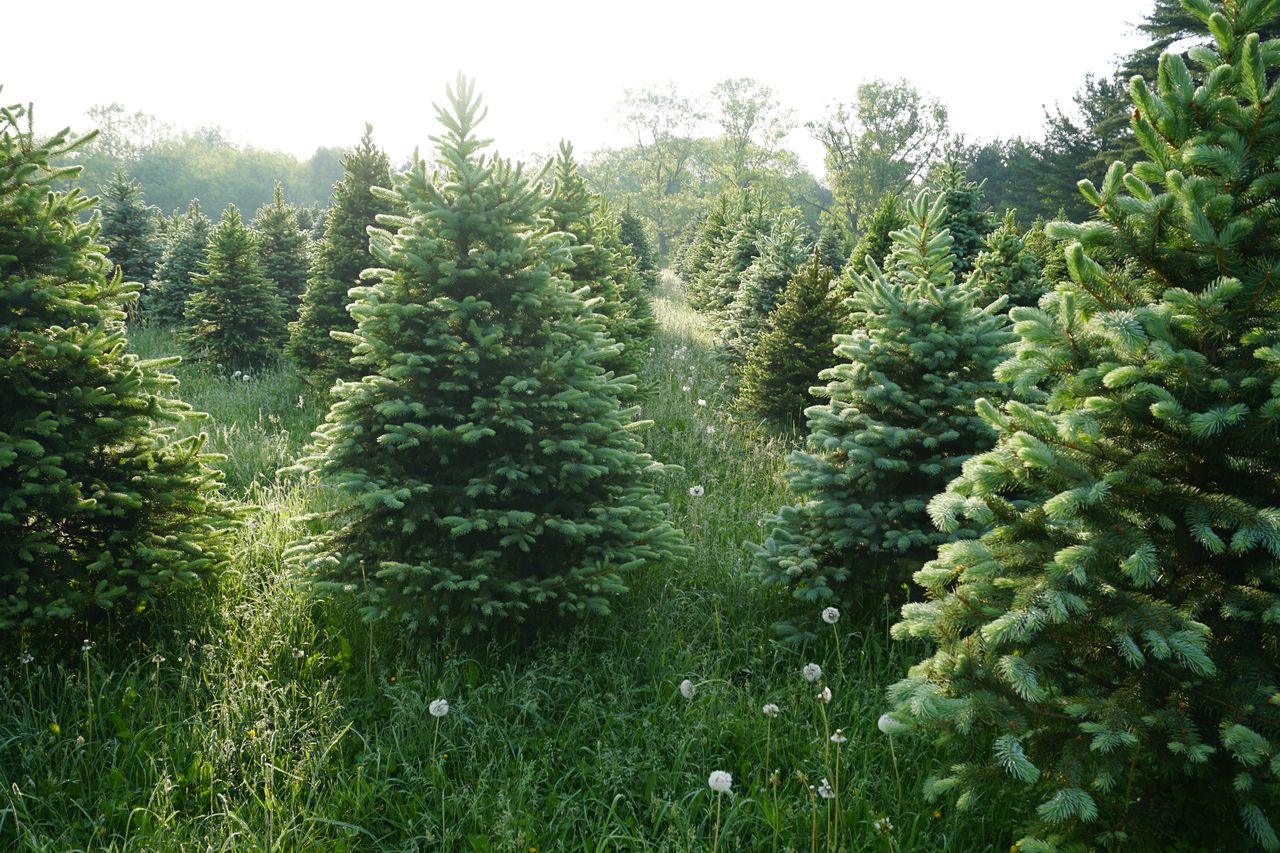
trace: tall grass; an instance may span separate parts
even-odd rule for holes
[[[64,658],[6,661],[0,669],[0,847],[35,850],[710,850],[717,806],[706,780],[713,769],[733,773],[733,794],[722,799],[719,850],[773,849],[820,850],[1008,850],[997,804],[985,803],[968,816],[936,811],[917,794],[931,761],[917,744],[891,742],[876,729],[883,691],[920,652],[886,640],[889,613],[852,625],[849,617],[808,647],[777,644],[770,627],[795,605],[753,582],[742,541],[760,535],[756,519],[789,498],[781,474],[788,442],[729,420],[705,331],[669,279],[656,296],[661,327],[645,372],[647,440],[656,457],[683,467],[660,482],[695,553],[685,566],[640,570],[612,616],[555,629],[536,641],[506,634],[469,646],[445,634],[410,635],[360,622],[340,601],[316,601],[281,559],[286,546],[304,532],[297,517],[321,507],[321,495],[301,483],[276,481],[274,470],[291,460],[323,412],[287,366],[239,381],[180,366],[183,397],[208,413],[213,448],[227,454],[228,486],[257,508],[237,540],[234,567],[215,587],[170,603],[143,635],[90,637],[91,648]],[[133,340],[135,351],[152,357],[172,346],[162,332],[146,331]],[[832,778],[840,754],[839,799],[817,795],[822,777]],[[435,698],[448,698],[452,711],[437,722],[427,710]],[[800,675],[811,660],[827,673],[812,684]],[[781,707],[772,722],[760,711],[765,702]],[[837,726],[849,737],[839,746],[828,739]],[[834,692],[829,706],[816,697],[824,684]],[[679,691],[685,678],[696,685],[691,699]]]

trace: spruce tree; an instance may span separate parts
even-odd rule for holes
[[[152,278],[163,247],[158,234],[159,212],[155,207],[146,204],[140,185],[129,177],[122,169],[117,169],[107,183],[100,188],[101,240],[107,246],[109,259],[120,268],[125,281],[146,285]]]
[[[125,351],[124,306],[136,297],[137,285],[125,283],[103,258],[97,218],[84,219],[95,200],[56,188],[80,169],[55,167],[84,140],[72,142],[66,130],[45,141],[33,136],[23,107],[0,108],[0,387],[5,390],[0,412],[0,632],[36,631],[51,639],[60,626],[137,613],[174,591],[215,575],[225,564],[231,510],[218,498],[219,478],[201,451],[202,435],[174,441],[175,426],[193,416],[188,407],[172,397],[175,380],[158,369],[176,360],[143,362]]]
[[[745,192],[731,219],[726,224],[722,233],[722,242],[714,248],[711,264],[702,272],[698,289],[699,301],[693,306],[706,314],[718,332],[728,321],[728,310],[738,293],[743,275],[759,255],[766,239],[773,229],[774,219],[764,206],[762,197],[757,193]]]
[[[770,233],[759,240],[759,254],[742,274],[738,291],[727,309],[718,347],[718,357],[740,372],[749,351],[755,346],[766,327],[769,318],[781,300],[787,284],[802,265],[810,247],[805,244],[806,236],[801,225],[794,219],[788,218],[774,222]]]
[[[354,379],[359,377],[358,369],[351,364],[351,342],[333,335],[353,332],[356,324],[346,309],[352,299],[347,292],[358,285],[361,272],[371,266],[368,229],[377,225],[377,216],[394,212],[394,203],[372,191],[372,186],[389,187],[390,167],[388,157],[373,143],[371,126],[367,125],[358,146],[343,159],[344,177],[335,186],[326,218],[324,237],[316,249],[311,274],[301,301],[297,320],[291,324],[287,352],[315,388],[328,390],[337,379]]]
[[[620,408],[617,382],[599,366],[613,346],[596,315],[558,271],[571,264],[570,247],[543,219],[542,175],[529,177],[520,166],[482,153],[488,142],[474,135],[481,108],[468,80],[449,91],[451,109],[436,108],[445,133],[437,138],[439,171],[432,174],[421,160],[394,180],[394,193],[408,215],[384,220],[399,226],[398,234],[373,231],[377,283],[355,290],[355,360],[365,375],[361,382],[341,383],[314,452],[301,465],[335,490],[342,504],[329,530],[311,539],[297,551],[320,592],[356,595],[367,618],[394,617],[413,627],[447,622],[467,633],[521,620],[536,613],[565,617],[607,612],[611,598],[625,588],[624,574],[645,563],[669,559],[685,549],[644,473],[657,467],[632,431],[631,411]]]
[[[1039,260],[1027,248],[1016,223],[1014,211],[1006,211],[1002,224],[987,237],[983,251],[975,259],[973,269],[965,283],[974,291],[979,302],[990,302],[1006,296],[1006,309],[1021,306],[1034,306],[1047,289]]]
[[[752,546],[764,581],[787,586],[801,600],[855,602],[864,594],[897,588],[951,534],[935,531],[925,510],[929,500],[944,487],[971,455],[991,447],[992,429],[973,410],[975,398],[996,392],[991,372],[1009,336],[1006,318],[975,305],[967,288],[954,286],[952,243],[943,223],[947,211],[942,200],[922,192],[909,207],[910,225],[894,234],[895,246],[884,273],[870,260],[850,301],[853,333],[836,337],[838,364],[819,375],[828,382],[822,393],[830,402],[809,408],[807,449],[790,455],[786,477],[803,502],[766,517],[764,546]]]
[[[273,202],[260,208],[255,215],[252,225],[257,243],[259,263],[265,276],[274,284],[285,305],[286,316],[293,318],[297,316],[299,302],[308,278],[310,240],[299,224],[297,208],[284,202],[282,186],[278,181],[275,186]]]
[[[984,203],[981,185],[968,179],[966,171],[956,159],[949,157],[932,177],[934,186],[943,199],[947,212],[945,224],[953,237],[953,252],[956,258],[955,271],[958,278],[963,278],[970,271],[977,256],[983,249],[985,238],[995,227],[994,216]]]
[[[184,338],[188,349],[206,360],[232,368],[250,369],[260,367],[272,360],[284,341],[286,331],[283,301],[273,285],[263,274],[258,259],[257,245],[253,234],[243,223],[238,209],[233,204],[225,210],[219,224],[212,232],[202,272],[192,275],[197,288],[186,304]]]
[[[779,306],[769,317],[764,334],[749,352],[743,371],[740,391],[733,407],[737,413],[757,417],[788,430],[801,422],[805,409],[820,402],[811,389],[821,371],[831,364],[834,337],[838,329],[838,306],[830,287],[834,272],[822,264],[820,252],[816,250],[813,257],[788,283]]]
[[[192,200],[185,214],[173,216],[167,240],[153,280],[144,295],[144,313],[150,323],[171,326],[180,325],[183,321],[187,301],[197,288],[191,276],[202,270],[213,225],[202,211],[198,200]]]
[[[1046,283],[1046,288],[1051,288],[1058,282],[1066,280],[1069,276],[1065,256],[1066,245],[1063,241],[1050,236],[1047,230],[1047,224],[1043,219],[1037,218],[1028,232],[1024,235],[1023,240],[1027,249],[1041,266],[1043,277]],[[1065,212],[1060,210],[1056,220],[1061,221],[1065,219]]]
[[[726,238],[726,230],[735,211],[727,195],[721,195],[706,216],[696,238],[682,257],[679,270],[685,281],[687,299],[691,306],[701,309],[706,301],[708,284],[713,276],[711,269],[715,261],[716,251]]]
[[[1039,386],[1048,392],[1045,408],[982,402],[979,411],[999,436],[994,450],[971,460],[930,511],[946,531],[973,521],[991,530],[950,543],[915,576],[930,600],[905,607],[894,636],[928,639],[937,650],[890,691],[896,716],[943,744],[947,769],[929,790],[973,804],[995,790],[1026,819],[1020,849],[1280,850],[1280,511],[1280,86],[1280,52],[1253,32],[1277,18],[1280,2],[1186,3],[1213,35],[1215,47],[1191,51],[1194,73],[1177,54],[1161,57],[1156,92],[1141,77],[1132,80],[1133,128],[1147,160],[1111,166],[1100,188],[1081,180],[1082,195],[1097,209],[1093,222],[1052,226],[1052,237],[1066,241],[1069,276],[1035,308],[1013,309],[1019,341],[998,375],[1016,386]]]
[[[829,269],[836,275],[842,273],[850,258],[853,244],[848,230],[847,217],[835,215],[828,211],[823,211],[819,218],[819,236],[817,242],[820,263]],[[878,264],[883,262],[883,255],[877,259]]]
[[[627,246],[643,280],[651,286],[657,284],[658,274],[657,257],[642,219],[627,208],[618,216],[620,240]]]
[[[574,238],[573,265],[566,273],[574,288],[587,287],[591,297],[600,300],[595,309],[604,317],[606,331],[620,347],[601,362],[605,369],[633,384],[644,362],[642,355],[649,344],[655,325],[646,287],[620,235],[618,223],[604,201],[590,190],[580,172],[569,143],[562,142],[555,163],[553,190],[548,199],[546,211],[555,230],[569,234]]]
[[[866,231],[855,245],[843,273],[833,282],[833,287],[841,304],[854,295],[858,287],[859,278],[867,269],[867,261],[871,260],[879,267],[883,267],[893,246],[893,233],[907,226],[907,220],[902,209],[902,203],[896,194],[887,194],[882,199],[868,224]]]

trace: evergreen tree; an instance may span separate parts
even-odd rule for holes
[[[805,233],[795,219],[784,219],[774,223],[770,233],[760,241],[760,253],[742,275],[739,288],[726,312],[727,316],[720,335],[718,355],[737,370],[741,369],[751,348],[755,346],[766,327],[769,317],[776,308],[789,281],[802,264],[809,247],[805,245]]]
[[[1037,308],[1013,309],[1020,341],[997,375],[1014,385],[1046,388],[1046,408],[982,403],[979,411],[999,436],[995,449],[972,460],[929,511],[946,531],[974,520],[991,530],[949,544],[915,576],[930,600],[906,607],[894,636],[928,639],[937,649],[890,692],[900,721],[925,729],[945,746],[948,770],[929,789],[974,803],[995,787],[1029,824],[1019,849],[1280,849],[1274,822],[1280,811],[1280,393],[1280,104],[1274,84],[1280,56],[1252,32],[1275,20],[1280,2],[1186,3],[1213,35],[1215,47],[1192,52],[1196,73],[1176,54],[1161,57],[1156,92],[1140,77],[1132,82],[1134,132],[1147,159],[1131,167],[1113,164],[1100,188],[1081,180],[1081,193],[1096,209],[1094,222],[1051,225],[1053,237],[1066,240],[1069,275]]]
[[[708,285],[714,277],[712,270],[718,249],[727,237],[726,231],[735,212],[727,195],[722,195],[707,214],[696,239],[684,254],[679,270],[685,281],[687,298],[690,305],[701,309],[709,296]]]
[[[260,208],[257,212],[252,224],[258,248],[259,263],[265,276],[274,284],[284,303],[287,316],[296,318],[300,299],[308,278],[310,240],[299,224],[297,208],[284,202],[282,185],[277,181],[275,188],[273,202]]]
[[[833,287],[841,304],[853,296],[859,287],[859,278],[866,269],[869,259],[879,267],[883,267],[893,246],[892,234],[907,226],[907,220],[903,213],[901,203],[896,194],[887,194],[881,200],[868,224],[867,230],[855,245],[843,274],[834,281]]]
[[[202,212],[198,200],[192,200],[185,214],[174,216],[154,279],[144,295],[144,312],[149,322],[169,326],[179,325],[183,320],[187,301],[197,288],[191,276],[203,268],[213,224]]]
[[[978,304],[986,304],[1002,296],[1007,297],[1006,309],[1019,306],[1034,306],[1047,289],[1039,260],[1027,249],[1016,223],[1014,211],[1007,211],[1001,225],[987,237],[983,251],[975,259],[973,269],[965,284],[975,293]]]
[[[741,203],[723,230],[723,242],[714,248],[712,262],[703,272],[698,290],[700,301],[693,306],[704,313],[719,331],[728,320],[728,310],[740,289],[742,276],[759,255],[766,239],[773,229],[774,222],[764,207],[762,198],[756,193],[748,192],[743,194]]]
[[[792,277],[785,290],[780,305],[769,317],[765,332],[748,354],[742,377],[740,393],[734,404],[737,412],[770,421],[784,428],[791,428],[800,422],[805,409],[820,402],[811,389],[820,372],[831,363],[833,348],[833,337],[838,330],[838,307],[830,286],[834,273],[822,264],[820,251],[816,250],[812,260]]]
[[[1061,240],[1053,238],[1048,232],[1046,222],[1038,217],[1023,239],[1027,250],[1040,264],[1047,289],[1069,278],[1065,256],[1066,244]],[[1060,210],[1056,221],[1065,220],[1065,213]]]
[[[488,143],[474,135],[481,108],[467,80],[449,92],[453,111],[436,108],[446,132],[437,139],[440,171],[432,175],[421,161],[395,180],[395,194],[409,215],[395,220],[400,232],[373,231],[378,283],[355,290],[355,359],[365,375],[361,382],[341,383],[313,455],[301,464],[343,497],[333,526],[298,550],[319,591],[356,593],[368,618],[394,617],[414,626],[448,621],[467,632],[524,619],[535,610],[563,617],[607,612],[610,598],[624,589],[623,574],[640,565],[673,557],[686,549],[643,473],[656,467],[631,429],[631,412],[618,403],[619,384],[599,367],[612,348],[599,319],[557,271],[571,264],[570,248],[542,219],[541,175],[530,180],[521,167],[480,153]]]
[[[158,236],[159,210],[145,203],[140,185],[118,168],[109,181],[100,188],[101,238],[107,247],[110,260],[119,267],[125,281],[145,284],[151,281],[162,247]]]
[[[202,272],[192,275],[198,290],[191,295],[186,305],[184,337],[187,347],[208,361],[223,364],[229,369],[259,367],[272,360],[285,338],[284,304],[274,286],[263,274],[258,261],[257,245],[253,233],[243,225],[239,211],[233,205],[224,211],[220,224],[212,231]]]
[[[175,425],[193,416],[188,407],[171,397],[175,379],[158,371],[166,362],[143,362],[126,352],[123,306],[136,296],[137,284],[125,284],[102,257],[97,217],[82,221],[93,200],[54,188],[80,169],[54,167],[81,143],[70,141],[66,130],[43,142],[30,132],[27,109],[0,108],[0,386],[5,392],[0,411],[0,631],[54,630],[58,624],[133,614],[178,589],[212,576],[224,566],[231,512],[217,496],[221,481],[201,452],[202,436],[173,440]]]
[[[603,200],[591,192],[576,163],[569,143],[562,142],[555,163],[554,188],[548,200],[546,212],[555,230],[569,234],[574,238],[573,265],[566,273],[575,290],[584,285],[599,302],[594,308],[604,317],[606,331],[621,347],[601,360],[602,367],[631,383],[643,364],[642,354],[650,341],[655,325],[646,289],[620,235],[618,223]],[[629,398],[635,392],[629,391],[623,395]]]
[[[373,144],[371,126],[367,125],[358,146],[343,159],[344,177],[335,187],[325,222],[325,235],[316,250],[310,278],[300,304],[298,319],[291,324],[287,352],[313,386],[327,390],[339,379],[357,379],[359,370],[351,364],[351,342],[347,339],[334,337],[331,333],[353,333],[356,324],[346,310],[350,301],[349,290],[358,285],[361,272],[372,265],[367,229],[375,226],[379,215],[394,213],[392,201],[373,193],[372,186],[388,187],[390,183],[390,165],[387,156]]]
[[[820,229],[817,244],[820,262],[837,276],[842,272],[849,260],[853,245],[848,229],[847,218],[824,211],[820,218]],[[882,256],[877,262],[884,261]]]
[[[995,226],[993,214],[984,206],[982,189],[980,185],[968,179],[966,172],[955,157],[949,157],[932,177],[937,192],[941,195],[947,211],[945,225],[953,237],[953,253],[956,259],[955,271],[958,278],[964,278],[972,268],[974,261],[983,248],[985,239]]]
[[[990,373],[1009,338],[1006,319],[975,305],[967,288],[954,286],[952,243],[943,225],[947,209],[941,197],[931,201],[923,191],[910,206],[911,224],[894,234],[895,246],[884,273],[870,260],[851,301],[854,333],[836,336],[838,365],[819,375],[828,383],[822,394],[831,402],[809,408],[807,452],[795,451],[788,460],[787,480],[804,501],[767,517],[764,546],[753,546],[764,581],[784,585],[803,601],[856,601],[861,593],[896,588],[930,556],[930,551],[953,534],[938,533],[930,522],[925,507],[972,454],[991,447],[993,431],[973,410],[975,398],[998,390]]]
[[[658,277],[658,270],[656,253],[650,241],[643,220],[626,208],[619,217],[620,239],[629,249],[642,278],[651,286],[656,284]]]

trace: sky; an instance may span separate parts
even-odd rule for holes
[[[239,142],[309,156],[318,146],[353,146],[367,120],[395,162],[401,161],[436,132],[433,107],[459,71],[475,78],[490,114],[482,129],[507,156],[541,156],[567,137],[580,153],[628,142],[615,109],[625,90],[677,82],[682,93],[702,97],[721,78],[747,76],[771,86],[798,121],[788,143],[813,170],[820,171],[821,149],[803,128],[804,121],[821,118],[836,101],[852,101],[857,85],[868,80],[905,78],[949,108],[952,129],[972,140],[1040,134],[1045,105],[1068,104],[1087,72],[1106,73],[1116,56],[1141,43],[1133,28],[1152,6],[1151,0],[896,0],[713,2],[655,0],[628,3],[482,0],[466,3],[365,0],[355,3],[207,0],[152,2],[62,0],[54,4],[21,3],[3,13],[10,35],[0,56],[0,101],[35,103],[38,131],[90,127],[85,112],[91,105],[117,102],[185,129],[218,124]]]

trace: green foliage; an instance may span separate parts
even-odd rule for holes
[[[759,254],[742,274],[739,287],[726,311],[725,322],[720,330],[720,356],[737,371],[741,370],[749,351],[754,347],[765,330],[769,318],[780,302],[787,285],[811,250],[801,225],[794,219],[786,218],[773,221],[769,233],[759,241]]]
[[[263,274],[258,259],[257,240],[244,224],[236,207],[228,207],[211,235],[202,271],[191,276],[198,289],[186,302],[184,340],[188,349],[206,361],[223,365],[229,370],[259,368],[273,360],[285,337],[284,304],[275,287]]]
[[[277,183],[272,203],[258,209],[252,224],[258,248],[259,263],[266,278],[274,284],[285,306],[286,316],[296,317],[300,299],[308,278],[310,239],[299,224],[297,207],[284,203],[282,184]]]
[[[358,285],[361,273],[372,264],[367,230],[376,225],[378,216],[396,212],[395,202],[373,192],[372,187],[388,187],[390,183],[390,165],[387,156],[373,143],[371,126],[366,125],[361,141],[343,160],[344,178],[335,185],[325,224],[324,237],[316,249],[310,278],[301,300],[298,319],[291,324],[287,352],[315,388],[327,390],[339,379],[356,379],[361,374],[351,363],[351,342],[344,336],[354,332],[356,324],[347,311],[350,290]]]
[[[768,318],[767,325],[757,344],[749,351],[743,371],[739,395],[735,402],[735,409],[742,414],[758,417],[789,429],[800,422],[804,409],[819,402],[809,388],[832,360],[833,337],[838,330],[838,305],[830,289],[833,272],[821,263],[819,252],[815,251],[812,261],[791,277],[782,296],[780,305]]]
[[[100,238],[106,246],[110,260],[119,267],[126,282],[134,282],[145,285],[151,281],[161,250],[158,209],[145,203],[140,185],[118,169],[106,184],[100,188]]]
[[[958,278],[964,278],[972,268],[975,259],[984,246],[985,239],[995,226],[993,215],[984,205],[982,187],[968,178],[964,169],[954,157],[949,157],[930,177],[934,189],[942,198],[947,210],[945,224],[953,238],[953,253],[955,257],[955,272]]]
[[[1022,237],[1026,248],[1040,265],[1046,288],[1052,288],[1057,282],[1066,281],[1069,277],[1065,255],[1066,243],[1048,234],[1047,223],[1042,219],[1037,218],[1030,230]],[[1065,218],[1064,211],[1060,211],[1056,219],[1060,221]]]
[[[654,328],[654,321],[646,287],[620,236],[618,223],[604,201],[589,189],[573,158],[571,145],[562,141],[556,161],[553,190],[548,199],[546,212],[554,230],[574,237],[573,265],[566,271],[573,290],[586,286],[591,298],[599,301],[592,308],[604,317],[606,333],[620,346],[620,350],[604,355],[599,364],[630,384],[639,371]]]
[[[298,552],[318,591],[340,595],[353,592],[366,618],[394,617],[414,627],[447,622],[468,633],[547,614],[563,617],[608,613],[611,599],[626,587],[622,576],[646,564],[670,559],[686,551],[679,534],[664,518],[666,507],[645,480],[645,470],[659,470],[634,433],[631,413],[617,402],[621,383],[603,372],[599,364],[616,349],[594,312],[557,272],[571,264],[571,249],[540,215],[545,204],[540,175],[530,179],[518,165],[480,153],[488,143],[473,134],[482,113],[470,83],[462,77],[449,93],[452,111],[436,108],[446,132],[436,139],[441,170],[431,175],[421,160],[395,180],[395,194],[409,215],[383,218],[399,232],[375,231],[371,249],[381,266],[376,284],[355,290],[355,361],[366,374],[362,382],[338,384],[335,403],[303,467],[335,491],[342,504],[330,529],[311,538]]]
[[[864,233],[855,245],[843,274],[834,283],[834,289],[841,303],[853,296],[859,288],[859,279],[870,260],[878,267],[883,267],[893,247],[894,241],[892,235],[906,226],[909,222],[902,209],[902,203],[896,194],[888,194],[882,197]]]
[[[1006,308],[1035,306],[1047,288],[1039,259],[1028,250],[1017,226],[1013,211],[1007,211],[1000,227],[988,234],[983,250],[975,259],[972,271],[964,283],[974,292],[979,305],[989,303],[1003,296],[1007,298]]]
[[[1015,387],[1047,391],[1045,408],[982,403],[979,410],[999,436],[995,449],[972,460],[929,510],[945,531],[973,521],[991,530],[947,545],[916,576],[930,600],[905,607],[894,636],[929,639],[937,649],[890,692],[898,715],[942,740],[949,769],[934,788],[971,801],[994,790],[1021,803],[1031,845],[1057,850],[1134,841],[1149,849],[1277,849],[1273,819],[1279,813],[1280,645],[1280,299],[1275,282],[1280,245],[1280,105],[1273,85],[1280,54],[1249,32],[1275,19],[1275,1],[1219,4],[1198,0],[1186,5],[1213,34],[1214,48],[1193,51],[1194,71],[1176,54],[1162,57],[1155,91],[1140,77],[1132,82],[1134,130],[1147,158],[1128,169],[1116,162],[1100,186],[1080,181],[1096,217],[1084,225],[1051,225],[1051,236],[1066,241],[1069,276],[1035,308],[1016,308],[1017,352],[996,374]],[[1012,734],[1038,774],[1011,777],[993,756],[993,745]]]
[[[991,447],[992,429],[973,412],[973,399],[998,391],[990,372],[1009,337],[1005,319],[975,306],[967,289],[955,286],[950,236],[943,226],[946,214],[942,197],[932,200],[923,191],[909,207],[910,225],[894,234],[895,246],[885,273],[870,261],[850,302],[853,334],[835,336],[838,365],[820,374],[828,383],[822,394],[831,402],[809,408],[807,450],[790,456],[786,478],[803,502],[766,517],[764,546],[752,545],[762,580],[789,588],[798,599],[812,602],[857,601],[862,595],[897,588],[938,544],[957,533],[935,531],[925,508],[972,454]]]
[[[51,642],[56,628],[136,613],[175,591],[214,576],[224,566],[231,511],[217,496],[220,481],[201,451],[202,437],[173,440],[174,427],[195,416],[187,406],[167,396],[175,382],[159,369],[173,361],[142,361],[124,352],[124,306],[136,297],[137,285],[124,283],[119,273],[110,277],[98,238],[98,219],[81,220],[93,200],[55,188],[79,170],[52,165],[78,145],[64,131],[43,142],[23,126],[27,109],[0,108],[0,383],[6,399],[0,410],[0,630],[15,636],[19,628],[39,643]]]
[[[174,217],[169,226],[164,248],[155,275],[143,298],[144,313],[150,323],[175,327],[183,321],[187,301],[197,288],[192,276],[202,270],[206,259],[212,224],[202,211],[198,201],[192,201],[186,213]]]
[[[853,247],[853,243],[846,221],[841,217],[824,212],[820,219],[820,226],[817,244],[820,263],[837,275],[841,273],[850,259]],[[884,261],[882,256],[877,262]]]
[[[656,284],[658,276],[657,257],[642,219],[629,210],[624,210],[618,218],[619,224],[619,237],[629,250],[639,272],[649,286]]]

